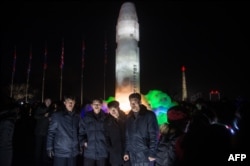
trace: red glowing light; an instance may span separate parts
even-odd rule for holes
[[[217,90],[211,90],[210,94],[219,94],[219,91]]]
[[[186,69],[185,66],[182,66],[181,70],[182,70],[183,73]]]

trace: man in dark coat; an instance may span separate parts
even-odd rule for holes
[[[1,101],[0,108],[0,166],[10,166],[12,165],[13,149],[13,137],[16,119],[17,119],[18,108],[13,99],[1,93],[0,100]]]
[[[158,125],[156,116],[154,112],[148,110],[145,106],[141,104],[141,95],[138,93],[132,93],[129,97],[130,104],[131,108],[131,110],[128,115],[126,122],[126,143],[124,159],[126,161],[130,160],[131,165],[134,166],[148,166],[154,163],[156,155],[157,144],[159,131],[159,127]]]
[[[42,104],[36,109],[34,113],[34,117],[36,121],[35,132],[35,165],[38,166],[45,166],[49,160],[46,152],[46,148],[47,134],[49,123],[49,116],[52,110],[50,108],[52,102],[50,98],[46,98]]]
[[[47,150],[48,156],[52,158],[53,156],[53,165],[56,166],[76,166],[77,160],[77,158],[79,154],[79,145],[78,136],[79,126],[80,114],[74,109],[75,105],[75,97],[73,96],[64,96],[64,103],[65,109],[64,107],[62,111],[55,112],[52,114],[51,119],[49,126],[47,140]]]
[[[102,99],[96,98],[94,99],[93,99],[91,104],[92,110],[87,112],[81,120],[80,124],[79,137],[80,143],[82,148],[83,147],[84,148],[83,152],[85,153],[83,155],[84,159],[84,166],[105,166],[107,162],[108,154],[107,144],[105,136],[104,126],[104,122],[107,115],[101,108],[102,108]]]

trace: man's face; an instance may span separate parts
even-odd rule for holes
[[[110,114],[111,115],[115,118],[117,119],[119,116],[118,108],[114,107],[110,107],[109,109],[108,107],[108,110]]]
[[[99,102],[101,101],[96,100],[95,99],[91,105],[94,112],[94,113],[98,114],[101,110],[102,103]]]
[[[46,107],[49,107],[50,106],[52,102],[51,99],[45,99],[44,104],[45,102]]]
[[[130,101],[131,110],[134,112],[138,112],[140,109],[140,105],[141,103],[139,99],[135,98],[132,98],[128,101]]]
[[[75,104],[75,100],[70,99],[66,99],[64,102],[64,104],[67,110],[69,111],[73,111]]]

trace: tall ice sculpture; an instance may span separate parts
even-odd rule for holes
[[[132,2],[126,2],[122,4],[120,11],[116,28],[116,41],[117,45],[116,54],[116,80],[115,99],[120,102],[120,108],[126,112],[126,111],[130,110],[130,106],[128,97],[131,93],[136,92],[140,92],[140,61],[138,44],[139,38],[139,26],[135,6]]]

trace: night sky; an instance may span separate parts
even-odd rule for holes
[[[141,87],[141,93],[145,94],[154,89],[160,90],[175,98],[181,97],[181,91],[182,77],[181,66],[186,65],[186,77],[188,94],[189,98],[202,94],[205,98],[209,97],[209,92],[214,89],[219,90],[222,97],[233,99],[239,96],[246,96],[250,85],[248,69],[249,64],[247,60],[249,55],[249,25],[249,10],[246,2],[232,1],[183,2],[179,1],[162,3],[155,1],[132,1],[135,3],[140,29],[140,40],[138,44],[140,49]],[[105,98],[114,96],[115,86],[115,74],[116,26],[120,8],[124,1],[90,2],[58,2],[14,2],[10,3],[2,2],[1,7],[0,53],[1,57],[1,86],[4,90],[10,85],[11,81],[14,48],[17,48],[16,70],[14,80],[15,84],[26,84],[30,45],[32,45],[32,59],[29,84],[33,88],[39,90],[38,99],[41,95],[42,79],[45,42],[48,50],[47,59],[48,68],[46,72],[45,91],[45,96],[50,96],[55,100],[59,99],[61,42],[64,38],[64,46],[63,93],[72,93],[79,98],[80,94],[82,43],[83,39],[85,43],[85,64],[83,78],[83,98],[104,97],[104,57],[107,53],[106,76]],[[104,47],[105,39],[107,43],[107,50],[106,54]]]

